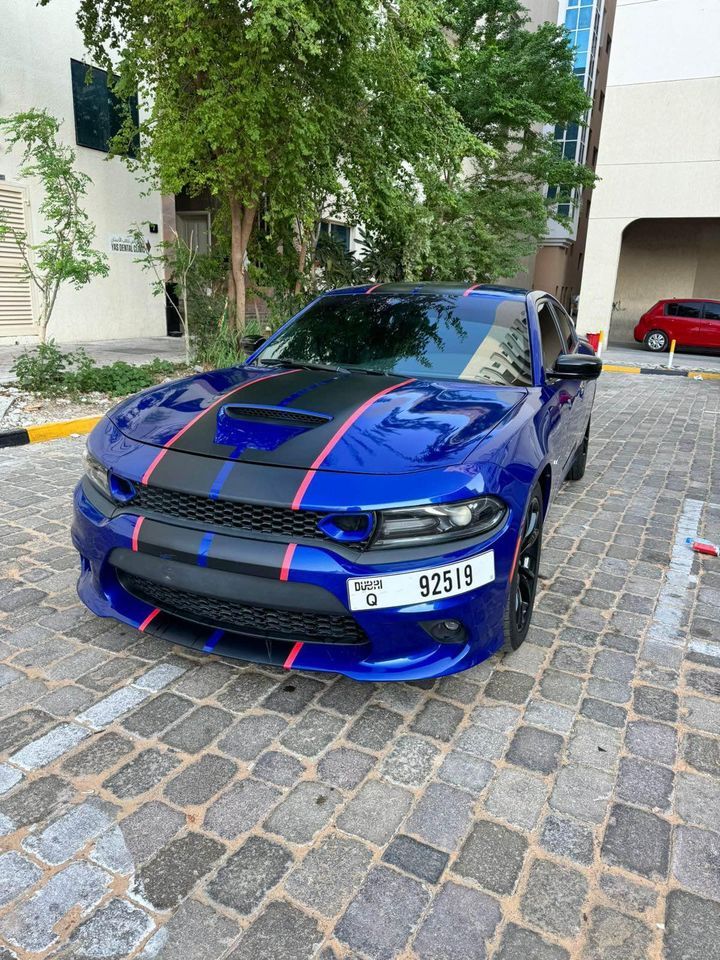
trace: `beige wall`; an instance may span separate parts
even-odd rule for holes
[[[631,224],[626,230],[623,238],[610,331],[610,340],[616,342],[632,341],[633,328],[640,316],[660,299],[679,297],[697,297],[720,298],[720,220],[642,220]]]
[[[79,291],[63,287],[50,323],[49,335],[60,341],[162,335],[166,332],[163,298],[153,296],[149,277],[127,252],[110,252],[110,235],[126,234],[133,223],[163,223],[160,193],[143,196],[143,187],[120,159],[108,160],[104,153],[76,145],[71,80],[70,58],[87,61],[82,38],[75,24],[77,0],[55,0],[43,8],[28,0],[0,0],[0,63],[3,67],[0,88],[0,116],[34,108],[43,108],[62,120],[61,138],[76,150],[78,168],[93,178],[84,206],[96,228],[96,247],[108,255],[110,276],[96,279]],[[35,243],[41,239],[42,223],[38,210],[43,194],[36,183],[23,183],[27,193],[30,224]],[[18,173],[19,159],[17,153],[6,155],[0,148],[0,171],[9,183],[22,184]],[[146,239],[154,244],[162,240],[162,233],[146,234]],[[5,330],[3,334],[12,335],[15,331]]]
[[[524,5],[528,11],[532,22],[536,25],[548,22],[557,23],[559,8],[559,0],[525,0]]]
[[[703,0],[660,0],[639,4],[630,0],[618,0],[612,55],[597,169],[600,180],[594,195],[589,224],[578,324],[581,332],[609,331],[617,284],[622,286],[617,296],[629,303],[629,281],[623,279],[628,269],[646,288],[651,304],[663,294],[649,294],[661,284],[663,273],[670,271],[670,279],[678,283],[694,274],[704,286],[717,260],[716,233],[708,232],[699,258],[678,243],[674,249],[655,241],[643,251],[632,250],[629,263],[623,265],[623,277],[618,276],[624,228],[640,219],[720,219],[720,3]],[[628,326],[630,310],[626,321],[620,319],[619,333]],[[639,294],[633,300],[632,310],[638,310]],[[645,256],[642,272],[636,265]]]

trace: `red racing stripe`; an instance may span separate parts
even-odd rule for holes
[[[415,382],[415,378],[411,378],[395,384],[380,391],[366,401],[342,424],[311,465],[300,486],[291,505],[292,510],[298,510],[306,491],[319,467],[348,430],[369,407],[377,400],[383,396],[411,383]]]
[[[477,283],[472,285],[465,290],[463,294],[463,297],[467,297],[470,293],[481,285],[480,283]]]
[[[367,295],[371,293],[384,284],[380,283],[379,283],[372,286],[365,291],[364,295]]]
[[[271,378],[298,372],[295,368],[276,373],[272,373],[249,381],[223,394],[207,407],[202,410],[174,435],[157,455],[143,475],[141,482],[147,484],[152,473],[171,447],[175,443],[193,426],[204,416],[226,399],[245,388]]]
[[[160,609],[156,608],[148,615],[138,627],[139,632],[144,632],[145,630],[155,617],[160,613]]]
[[[289,543],[284,555],[281,568],[280,577],[280,581],[287,581],[289,577],[291,563],[297,544],[295,543]]]
[[[138,545],[140,529],[144,521],[145,517],[138,517],[135,523],[132,535],[132,550],[136,553],[138,550]]]
[[[299,641],[294,644],[291,650],[283,665],[284,669],[290,670],[292,666],[304,643]]]

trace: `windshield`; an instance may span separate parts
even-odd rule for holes
[[[293,362],[434,379],[457,379],[505,385],[532,385],[527,316],[524,302],[494,297],[463,297],[440,295],[359,295],[327,296],[321,299],[262,351],[255,362]]]

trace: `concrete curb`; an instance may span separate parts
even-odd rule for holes
[[[68,437],[74,434],[88,434],[102,418],[98,416],[30,426],[0,433],[0,447],[11,447]]]
[[[603,372],[667,376],[684,377],[696,380],[720,380],[720,372],[659,368],[651,368],[629,365],[608,364],[603,363]]]

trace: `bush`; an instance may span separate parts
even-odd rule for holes
[[[15,375],[19,387],[25,390],[50,396],[65,392],[64,387],[64,379],[69,361],[73,355],[63,353],[57,346],[54,340],[50,340],[43,344],[39,344],[34,350],[23,352],[12,365],[11,370]]]
[[[15,362],[11,368],[19,388],[45,396],[65,396],[76,397],[95,392],[113,396],[125,396],[154,385],[161,379],[179,371],[174,363],[155,358],[147,364],[134,366],[122,361],[117,361],[109,365],[100,366],[81,348],[73,352],[63,352],[53,340],[23,353]]]

